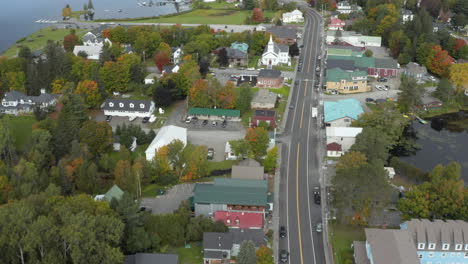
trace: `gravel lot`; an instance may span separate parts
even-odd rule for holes
[[[204,130],[206,131],[198,130],[193,130],[189,129],[188,134],[188,141],[194,145],[204,145],[215,150],[215,153],[213,161],[222,161],[226,158],[224,156],[225,146],[226,142],[232,140],[243,139],[245,136],[245,130],[235,131],[214,131]]]
[[[193,192],[194,184],[179,184],[168,190],[166,194],[161,196],[158,196],[154,198],[143,198],[140,207],[151,208],[153,214],[166,214],[171,213],[178,208],[181,202],[188,199],[193,196]]]

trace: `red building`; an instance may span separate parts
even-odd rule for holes
[[[276,112],[273,110],[255,110],[254,114],[252,118],[252,127],[256,127],[263,121],[270,125],[270,127],[276,127]]]
[[[375,66],[373,67],[369,67],[368,70],[368,74],[369,76],[390,77],[397,77],[398,73],[399,64],[395,61],[397,60],[384,58],[383,59],[379,58],[375,58]]]
[[[257,78],[257,85],[255,86],[262,88],[279,88],[283,86],[283,83],[284,79],[281,75],[281,71],[272,69],[261,69]]]
[[[264,220],[262,213],[254,213],[236,212],[220,211],[215,212],[215,221],[221,221],[229,228],[253,229],[259,229],[263,228]]]

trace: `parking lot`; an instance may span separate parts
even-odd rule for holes
[[[130,122],[128,117],[123,117],[113,116],[110,122],[109,122],[114,132],[118,125],[122,126],[123,124],[130,125],[130,124],[135,125],[139,125],[142,129],[143,131],[148,132],[150,131],[150,123],[146,123],[146,124],[142,123],[142,118],[137,118]],[[99,122],[101,121],[105,121],[106,117],[102,111],[99,111],[94,117],[95,121]]]
[[[193,196],[193,192],[194,184],[179,184],[169,189],[165,195],[158,196],[154,198],[143,198],[141,203],[141,207],[143,207],[151,209],[152,214],[166,214],[171,213],[179,207],[181,202],[188,199]]]
[[[243,139],[245,136],[245,129],[236,131],[218,131],[214,130],[210,131],[211,130],[194,130],[189,127],[188,136],[188,140],[191,144],[196,145],[204,145],[215,150],[213,161],[222,161],[226,158],[224,157],[225,151],[225,145],[227,141],[234,140]]]

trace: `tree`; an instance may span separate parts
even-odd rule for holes
[[[205,78],[207,73],[208,73],[210,65],[209,59],[206,57],[204,57],[200,60],[199,65],[199,71],[203,79],[204,78]]]
[[[402,112],[413,111],[414,107],[421,105],[421,99],[425,91],[424,87],[417,84],[416,80],[412,77],[404,76],[404,74],[401,78],[401,82],[400,87],[401,93],[399,93],[398,105]]]
[[[451,93],[453,92],[453,88],[450,83],[446,78],[444,78],[440,80],[438,84],[435,92],[434,95],[438,98],[444,102],[447,102],[449,98]]]
[[[397,58],[401,53],[408,44],[409,46],[410,41],[408,37],[405,34],[403,30],[397,30],[399,31],[394,31],[390,34],[389,41],[389,47],[391,51],[393,58]]]
[[[250,149],[251,148],[250,144],[246,140],[240,139],[238,140],[233,140],[229,141],[230,146],[233,154],[237,157],[238,160],[241,160],[249,157],[251,152]]]
[[[246,84],[242,84],[239,88],[239,94],[235,101],[236,101],[236,109],[240,110],[242,115],[250,110],[250,106],[253,95],[252,94],[250,85],[245,83]]]
[[[66,19],[70,17],[72,12],[72,10],[68,4],[67,4],[65,8],[62,9],[62,13],[63,19]]]
[[[276,146],[271,149],[267,151],[267,155],[264,161],[263,160],[263,165],[265,169],[265,172],[272,173],[272,174],[274,173],[277,166],[278,150],[277,146]]]
[[[237,258],[237,263],[240,264],[255,264],[257,263],[257,259],[255,249],[255,245],[252,241],[248,240],[250,241],[244,241],[241,243],[239,252]]]
[[[23,58],[28,62],[32,59],[32,54],[31,49],[27,46],[22,46],[19,51],[18,53],[18,57]]]
[[[300,52],[300,51],[298,47],[297,42],[294,42],[291,46],[290,44],[289,51],[289,55],[292,57],[299,56]]]
[[[79,40],[78,36],[75,34],[69,34],[65,36],[64,37],[63,42],[63,46],[66,51],[68,52],[72,52],[76,44],[77,45],[79,41]]]
[[[334,35],[335,38],[333,42],[334,45],[340,45],[342,41],[341,42],[342,33],[340,29],[337,29],[335,33],[335,37]]]
[[[389,148],[389,142],[387,138],[382,136],[378,129],[368,127],[363,129],[363,130],[356,138],[356,143],[351,147],[351,151],[355,151],[360,152],[365,155],[370,162],[377,160],[384,162],[387,160],[389,153],[388,154]]]
[[[468,89],[468,63],[463,63],[465,64],[454,64],[450,66],[449,73],[449,78],[451,83],[457,88],[457,92],[460,93],[464,91],[462,90]]]
[[[223,48],[219,50],[218,56],[217,60],[220,65],[221,66],[225,67],[229,65],[229,59],[228,57],[226,48]]]
[[[159,32],[149,31],[141,31],[136,34],[135,40],[133,45],[135,49],[136,52],[141,55],[144,55],[144,57],[148,58],[156,54],[158,48],[160,43],[162,40],[160,35]]]
[[[251,151],[253,156],[257,161],[262,159],[267,153],[267,150],[269,142],[269,138],[268,133],[266,129],[259,127],[255,127],[257,128],[249,128],[247,131],[245,138],[246,141],[249,142]]]
[[[274,262],[272,249],[264,245],[262,245],[256,252],[257,260],[257,264],[273,264]]]
[[[136,196],[138,187],[137,185],[137,181],[131,167],[130,161],[126,160],[119,160],[116,165],[114,170],[115,184],[116,184],[123,189],[122,190],[129,192],[134,197]]]
[[[373,55],[373,54],[372,50],[366,49],[366,51],[364,53],[365,56],[368,57],[372,57]]]
[[[88,3],[87,7],[88,5],[88,9],[94,9],[94,4],[93,6],[92,0],[89,0]]]
[[[165,43],[166,42],[161,42],[158,47],[157,50],[159,52],[163,52],[167,53],[169,57],[171,57],[172,51],[172,50],[169,44]]]
[[[108,123],[104,121],[100,122],[90,120],[85,122],[84,122],[80,130],[79,134],[80,142],[88,145],[90,152],[96,156],[101,155],[108,152],[112,149],[113,140],[112,133],[112,127]]]
[[[207,146],[195,146],[192,151],[190,146],[186,146],[185,154],[187,157],[187,171],[182,180],[187,180],[198,179],[207,176],[209,173],[207,157]],[[187,153],[190,149],[190,155]]]
[[[366,155],[360,152],[354,151],[350,151],[345,153],[345,154],[341,156],[336,166],[337,169],[343,169],[357,167],[367,164],[367,159]]]
[[[453,62],[453,58],[449,55],[447,51],[442,49],[439,45],[434,45],[431,50],[429,54],[429,58],[428,63],[426,66],[430,71],[442,77],[448,77],[450,67]]]
[[[254,0],[245,0],[243,3],[243,8],[246,10],[251,10],[255,7],[255,3]]]
[[[99,107],[99,106],[102,101],[101,92],[99,91],[97,83],[95,81],[85,80],[80,82],[79,82],[75,90],[75,94],[83,95],[86,103],[89,107],[95,108]]]
[[[196,81],[195,82],[189,91],[189,104],[195,107],[202,107],[206,108],[206,107],[210,108],[212,105],[211,98],[209,98],[208,93],[208,83],[206,80],[200,79]]]
[[[236,93],[234,84],[231,82],[227,82],[225,85],[216,90],[216,98],[215,103],[216,107],[218,107],[224,109],[231,109],[235,108],[235,105]]]
[[[163,70],[163,66],[168,65],[170,61],[170,59],[169,55],[165,52],[158,52],[154,57],[154,61],[159,71],[162,72]]]
[[[265,20],[262,9],[260,8],[254,8],[253,10],[252,17],[252,21],[254,21],[256,23],[260,23],[264,21]]]

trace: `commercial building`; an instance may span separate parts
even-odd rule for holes
[[[282,88],[284,79],[281,75],[281,71],[272,69],[261,69],[257,78],[257,82],[256,86],[262,88]]]
[[[150,117],[153,113],[155,109],[155,105],[153,101],[145,100],[118,99],[106,99],[100,109],[104,111],[104,115],[109,116],[117,116],[133,118],[134,117]]]
[[[343,99],[345,100],[334,101],[336,102],[329,101],[325,101],[324,106],[324,121],[327,126],[336,127],[349,127],[352,121],[358,119],[359,115],[364,112],[361,105],[359,101],[355,99]]]
[[[150,161],[154,159],[159,149],[160,148],[169,144],[176,140],[181,141],[185,146],[187,143],[187,130],[188,129],[176,126],[171,125],[165,126],[161,128],[156,136],[145,151],[146,159]]]
[[[332,69],[328,69],[326,72],[326,90],[328,91],[333,90],[343,94],[357,93],[362,92],[366,92],[371,91],[371,87],[367,85],[367,72],[363,71],[347,71],[337,68]]]

